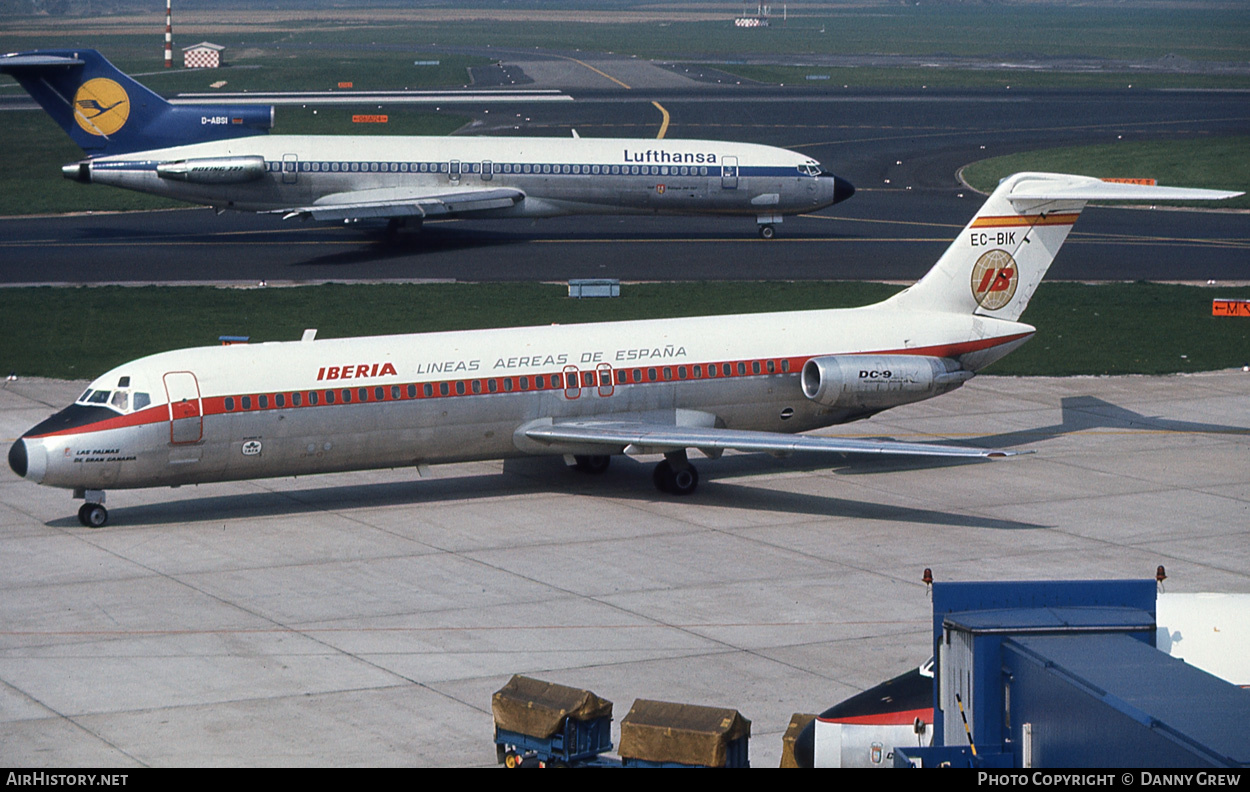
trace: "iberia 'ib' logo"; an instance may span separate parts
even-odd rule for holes
[[[115,81],[105,78],[96,78],[83,83],[78,89],[74,98],[74,116],[77,123],[84,131],[97,136],[107,136],[119,130],[127,121],[130,108],[129,97],[123,88]]]
[[[1011,302],[1018,284],[1018,266],[1010,254],[1002,249],[995,249],[984,254],[975,262],[971,275],[971,286],[974,298],[979,306],[989,310],[999,310]]]

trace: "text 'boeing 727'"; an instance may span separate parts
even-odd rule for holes
[[[302,341],[196,348],[160,353],[118,367],[95,380],[75,403],[30,430],[9,449],[9,464],[18,475],[36,483],[72,489],[85,503],[78,514],[85,525],[100,526],[106,521],[104,489],[160,486],[545,454],[564,455],[585,471],[603,472],[612,454],[664,454],[653,475],[658,489],[678,496],[694,492],[699,475],[686,456],[689,448],[714,458],[727,449],[785,454],[797,451],[973,457],[1002,456],[1006,451],[958,446],[835,438],[793,434],[858,419],[950,391],[1027,340],[1035,330],[1018,319],[1088,200],[1220,199],[1239,193],[1109,183],[1088,177],[1027,173],[1005,179],[928,274],[917,283],[880,304],[857,308],[319,340],[310,331]]]
[[[803,154],[764,145],[703,140],[267,135],[273,124],[273,108],[248,105],[173,105],[119,71],[95,50],[51,50],[0,55],[0,72],[11,74],[88,155],[86,159],[63,167],[64,176],[81,182],[104,184],[217,208],[337,222],[388,221],[392,227],[417,226],[427,217],[542,217],[585,214],[754,215],[762,236],[770,239],[783,216],[818,210],[851,197],[855,188]]]

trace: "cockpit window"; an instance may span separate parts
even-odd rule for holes
[[[77,399],[76,403],[82,405],[102,405],[124,414],[144,409],[152,403],[150,393],[129,390],[131,377],[122,377],[119,381],[119,386],[116,390],[88,389]]]
[[[797,167],[800,173],[807,176],[814,177],[818,177],[822,172],[819,163],[811,161],[798,166]]]

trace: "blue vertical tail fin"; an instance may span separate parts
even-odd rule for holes
[[[113,155],[266,133],[273,125],[272,106],[173,105],[116,68],[96,50],[42,50],[0,56],[0,72],[12,75],[89,157]]]

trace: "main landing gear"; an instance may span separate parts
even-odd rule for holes
[[[771,224],[765,224],[759,226],[759,234],[762,239],[767,240],[772,240],[775,236],[775,227]]]
[[[669,494],[680,496],[690,495],[696,490],[699,482],[699,476],[696,468],[689,463],[685,450],[665,454],[665,459],[658,464],[653,472],[653,482],[658,489]]]
[[[699,475],[697,469],[689,463],[685,450],[665,454],[665,459],[657,464],[653,472],[653,482],[660,491],[670,494],[680,496],[690,495],[696,490],[699,482]],[[612,457],[605,455],[574,455],[572,467],[581,472],[598,475],[603,474],[608,468]]]
[[[575,455],[573,467],[580,472],[596,475],[600,475],[604,473],[608,470],[611,459],[610,455]]]
[[[105,496],[103,491],[87,491],[75,491],[75,497],[83,497],[87,501],[80,508],[78,512],[78,519],[83,526],[94,529],[102,527],[108,522],[108,513],[103,504]]]

